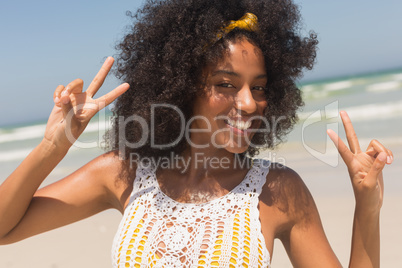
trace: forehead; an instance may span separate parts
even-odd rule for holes
[[[217,63],[216,68],[219,69],[223,68],[226,69],[250,70],[261,72],[265,72],[265,64],[263,54],[260,48],[252,44],[246,40],[237,40],[239,41],[229,43],[228,48],[228,52],[224,54],[224,57]]]

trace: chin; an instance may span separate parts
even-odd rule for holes
[[[229,152],[235,154],[239,154],[243,153],[247,151],[250,145],[249,141],[251,140],[252,136],[251,136],[247,139],[242,138],[238,139],[237,137],[225,137],[225,139],[219,140],[217,144],[223,145],[225,146],[220,147]]]
[[[224,148],[226,149],[226,150],[231,153],[236,154],[240,154],[246,152],[248,148],[248,145],[247,147],[245,146],[229,146]]]

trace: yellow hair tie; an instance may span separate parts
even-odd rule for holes
[[[259,30],[258,25],[258,20],[257,16],[251,13],[246,13],[246,14],[236,21],[230,21],[226,23],[227,25],[220,30],[221,31],[216,34],[216,36],[215,40],[213,40],[208,44],[204,46],[203,50],[205,51],[208,47],[212,45],[218,41],[226,34],[230,32],[234,29],[236,28],[243,29],[248,31],[255,32]]]
[[[228,33],[232,31],[232,30],[236,28],[243,29],[249,31],[254,32],[258,31],[258,20],[257,16],[251,13],[246,13],[246,14],[236,21],[229,21],[227,26],[223,28],[221,32],[217,34],[217,40],[222,39],[223,35]]]

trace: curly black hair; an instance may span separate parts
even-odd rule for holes
[[[126,157],[133,152],[145,157],[162,157],[172,153],[180,154],[188,145],[184,138],[178,140],[183,123],[179,114],[168,108],[159,107],[157,110],[151,111],[152,104],[168,104],[176,106],[184,115],[186,122],[191,118],[194,100],[203,92],[203,68],[209,64],[215,64],[227,52],[229,42],[244,38],[260,48],[265,59],[268,78],[268,83],[265,91],[268,105],[264,115],[268,118],[282,118],[276,125],[275,131],[267,133],[256,133],[251,141],[259,147],[250,146],[247,152],[250,156],[256,155],[261,148],[274,148],[291,129],[297,120],[296,112],[303,104],[300,91],[295,83],[302,75],[303,68],[312,69],[316,55],[317,37],[312,31],[307,37],[300,36],[301,21],[298,7],[290,0],[168,0],[164,1],[148,0],[143,7],[134,14],[128,13],[134,21],[122,42],[117,45],[118,52],[116,72],[119,78],[130,84],[131,88],[115,102],[113,127],[106,137],[112,150],[123,149]],[[237,29],[224,36],[217,42],[211,42],[226,23],[231,20],[237,20],[249,11],[257,16],[259,30],[255,32]],[[141,140],[146,131],[142,126],[151,124],[152,119],[154,124],[152,139]],[[144,142],[140,148],[131,148],[128,143]],[[158,148],[155,144],[174,144],[168,148]]]

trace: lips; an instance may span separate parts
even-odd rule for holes
[[[250,121],[245,121],[237,120],[227,119],[229,120],[225,120],[225,123],[230,126],[236,128],[240,130],[246,130],[250,128],[252,124]]]
[[[252,121],[250,120],[246,121],[240,120],[226,119],[224,121],[228,128],[234,133],[240,135],[248,135],[250,132],[251,134]]]

